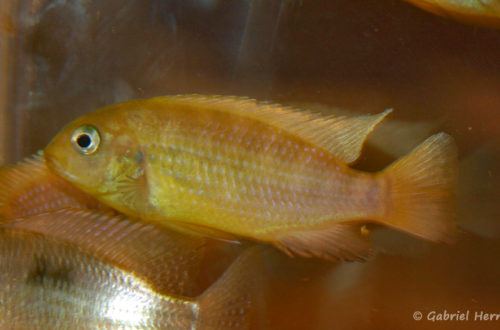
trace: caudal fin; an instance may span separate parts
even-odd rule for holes
[[[256,316],[261,304],[263,303],[262,294],[262,264],[260,247],[256,246],[248,249],[243,252],[214,284],[210,287],[198,299],[200,310],[200,314],[198,324],[201,329],[245,329],[254,328],[259,321]]]
[[[455,231],[455,186],[457,174],[457,151],[452,137],[444,133],[439,133],[430,137],[417,147],[407,156],[397,161],[386,169],[383,173],[387,178],[388,190],[388,202],[382,222],[387,225],[425,239],[433,241],[443,241],[448,242],[452,241]]]

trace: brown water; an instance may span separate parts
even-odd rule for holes
[[[379,112],[387,108],[395,108],[391,118],[396,120],[438,122],[433,131],[443,130],[455,137],[460,152],[461,168],[458,221],[463,231],[457,243],[451,246],[426,244],[387,230],[377,232],[379,243],[386,252],[365,263],[332,264],[316,260],[294,259],[272,252],[266,258],[267,297],[266,312],[269,327],[277,329],[426,328],[500,328],[500,321],[474,320],[475,313],[500,313],[500,199],[498,195],[500,168],[500,30],[469,26],[429,14],[401,1],[392,0],[240,1],[206,0],[175,1],[159,0],[53,0],[2,1],[0,32],[1,157],[6,163],[18,160],[43,148],[61,127],[70,120],[97,107],[128,99],[175,93],[236,94],[285,103],[348,109],[358,113]],[[358,166],[367,169],[380,169],[393,159],[378,150],[368,149]],[[469,312],[469,320],[432,322],[426,317],[445,312]],[[422,312],[424,320],[415,321],[412,314]],[[407,151],[414,146],[408,139]]]

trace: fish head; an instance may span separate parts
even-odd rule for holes
[[[48,168],[85,192],[90,194],[109,205],[114,206],[112,200],[117,198],[123,189],[120,189],[124,183],[139,179],[144,174],[143,163],[143,156],[133,130],[129,129],[122,119],[126,117],[126,112],[120,111],[120,107],[112,106],[95,111],[79,118],[70,123],[57,134],[43,152]]]

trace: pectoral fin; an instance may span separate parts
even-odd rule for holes
[[[352,223],[341,223],[321,230],[303,231],[292,232],[282,236],[274,242],[274,245],[286,253],[291,256],[296,255],[307,257],[317,257],[329,260],[364,261],[374,253],[371,249],[369,240],[362,234],[360,224]]]
[[[148,204],[148,197],[149,193],[146,175],[142,171],[141,174],[137,176],[128,176],[121,179],[117,182],[117,190],[121,197],[122,202],[126,205],[132,206],[132,208],[140,210],[146,205]]]

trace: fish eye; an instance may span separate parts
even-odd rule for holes
[[[72,136],[72,143],[76,150],[82,154],[87,155],[94,154],[92,153],[96,152],[100,144],[100,135],[97,129],[92,126],[87,125],[79,127],[75,130]]]

